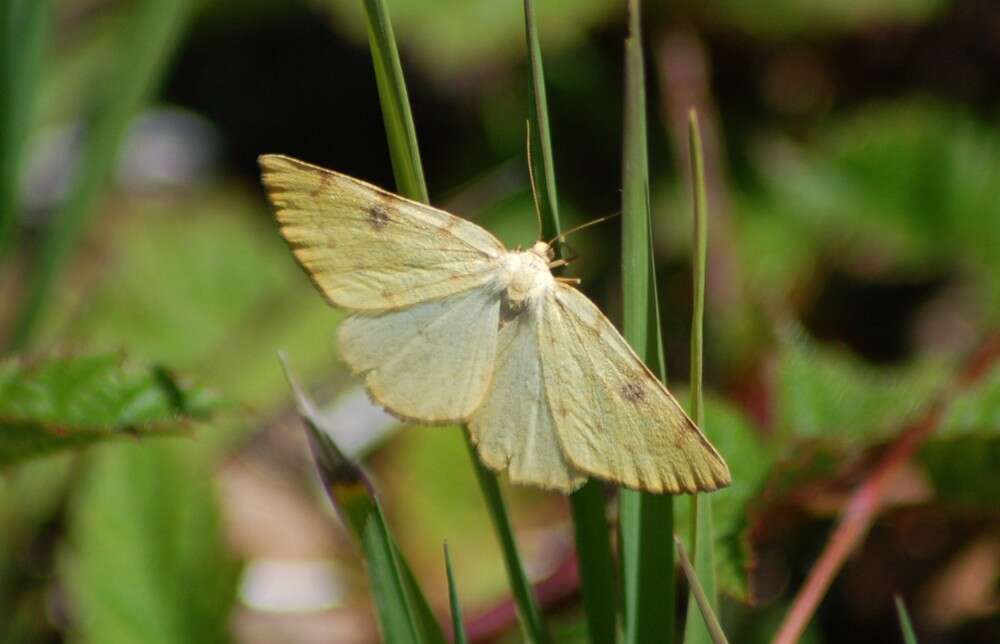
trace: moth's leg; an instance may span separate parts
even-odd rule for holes
[[[555,279],[556,281],[572,285],[578,285],[582,282],[580,278],[574,278],[556,277]]]

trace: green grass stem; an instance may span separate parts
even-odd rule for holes
[[[704,422],[703,391],[703,347],[708,219],[703,156],[700,130],[695,110],[689,111],[689,150],[691,167],[693,203],[693,242],[692,263],[693,285],[693,310],[691,328],[691,366],[690,381],[691,391],[690,414],[696,424],[702,426]],[[690,497],[691,511],[691,540],[695,569],[707,602],[714,611],[719,611],[714,556],[714,532],[711,494],[695,494]],[[694,586],[688,606],[684,640],[686,644],[706,644],[713,641],[708,625],[697,616],[703,613],[694,598]]]
[[[659,327],[650,328],[656,321],[654,282],[650,232],[649,179],[646,126],[646,95],[642,48],[640,6],[638,0],[629,0],[629,35],[625,44],[625,83],[622,223],[623,301],[624,336],[647,364],[659,366],[664,375]],[[620,501],[621,552],[624,596],[624,637],[628,644],[651,642],[674,642],[674,579],[673,548],[669,547],[673,530],[673,500],[669,495],[653,495],[623,489]]]
[[[581,580],[581,589],[590,640],[595,643],[613,641],[616,635],[617,603],[614,562],[605,510],[605,502],[600,482],[590,481],[569,497]],[[533,90],[529,94],[530,145],[537,154],[531,155],[534,176],[541,180],[538,195],[542,238],[548,240],[556,237],[561,233],[543,66],[533,0],[524,0],[525,27]],[[561,254],[562,244],[556,246],[556,251]]]
[[[429,201],[421,164],[417,140],[400,61],[385,3],[381,0],[365,0],[368,28],[378,90],[385,120],[387,138],[398,191],[404,196],[425,203]],[[482,464],[466,430],[465,435],[467,448],[500,544],[511,589],[522,628],[527,640],[540,644],[546,644],[551,641],[531,585],[525,573],[496,476]]]
[[[691,602],[701,613],[703,621],[706,625],[706,631],[709,637],[708,641],[714,644],[729,644],[713,608],[686,552],[680,539],[675,537],[675,543],[680,563],[691,589]]]
[[[446,542],[443,547],[449,596],[449,601],[452,620],[453,634],[453,642],[456,644],[467,644],[468,641],[464,626],[462,613],[453,572],[450,553]]]
[[[895,595],[894,600],[904,644],[919,644],[907,609],[904,601],[900,595]]]
[[[430,203],[424,177],[418,144],[400,58],[385,2],[381,0],[365,0],[369,41],[396,186],[400,194],[424,203]]]

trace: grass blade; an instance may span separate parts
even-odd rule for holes
[[[605,502],[601,484],[594,480],[590,480],[570,496],[570,506],[573,523],[583,603],[591,643],[614,642],[617,628],[617,584],[614,560],[610,545],[608,524],[605,509]]]
[[[11,343],[14,350],[24,348],[30,342],[61,271],[69,259],[112,173],[120,142],[132,118],[147,98],[159,80],[181,34],[190,10],[189,2],[181,0],[144,0],[136,4],[133,14],[123,28],[118,67],[109,83],[110,93],[104,96],[87,127],[82,153],[68,197],[57,212],[43,242],[37,262],[31,272],[27,294],[15,325]]]
[[[612,642],[616,633],[616,587],[614,563],[605,511],[605,503],[600,484],[590,480],[570,497],[583,600],[591,642]],[[542,239],[552,239],[561,233],[560,225],[544,76],[533,0],[524,0],[524,10],[527,47],[531,65],[532,89],[530,93],[530,145],[538,154],[531,155],[534,176],[540,178],[541,188],[538,194]],[[556,250],[561,254],[562,246],[558,245]]]
[[[663,374],[661,343],[657,340],[658,328],[650,330],[650,322],[657,317],[650,309],[656,300],[652,287],[652,265],[648,189],[649,179],[646,134],[645,85],[642,50],[640,8],[638,0],[629,0],[629,34],[625,44],[625,108],[623,157],[622,244],[624,317],[624,336],[636,351],[648,364],[659,365]],[[624,594],[624,633],[626,642],[672,642],[674,629],[674,584],[673,549],[664,546],[672,539],[673,523],[672,497],[622,490],[620,505],[621,550]]]
[[[541,212],[543,239],[552,239],[560,233],[560,226],[553,156],[552,152],[543,67],[536,23],[533,0],[525,0],[524,6],[526,37],[531,69],[532,90],[529,94],[529,101],[531,125],[530,132],[532,149],[541,153],[532,156],[533,172],[535,177],[541,178],[542,188],[538,194],[538,201]]]
[[[415,130],[410,110],[401,66],[387,10],[382,0],[366,0],[365,4],[372,52],[380,100],[384,115],[393,168],[398,190],[403,196],[426,203],[429,199],[423,175]],[[552,640],[545,626],[531,586],[524,571],[510,522],[495,475],[486,469],[479,459],[469,437],[465,431],[466,444],[494,526],[499,540],[512,592],[526,638],[530,641],[545,644]]]
[[[490,516],[499,540],[513,597],[519,620],[527,640],[536,644],[544,644],[552,641],[543,620],[542,614],[536,602],[532,587],[525,573],[496,476],[482,464],[476,453],[476,449],[466,435],[466,442],[479,484],[484,496]]]
[[[450,553],[446,542],[443,549],[445,561],[449,595],[449,600],[452,619],[453,633],[453,642],[456,644],[467,644],[467,638],[464,627],[462,614],[453,573]]]
[[[900,595],[895,595],[894,601],[903,638],[904,644],[918,644],[918,642],[908,611],[902,598]]]
[[[711,604],[687,555],[680,539],[675,537],[675,542],[680,563],[691,589],[692,602],[700,610],[703,620],[706,625],[706,631],[709,635],[708,641],[714,644],[728,644],[728,641],[722,629]]]
[[[375,491],[363,469],[345,456],[323,428],[315,407],[296,380],[282,354],[281,362],[300,415],[304,421],[314,462],[328,497],[345,524],[359,541],[365,556],[381,634],[385,641],[416,642],[431,644],[445,644],[444,635],[427,601],[389,530]]]
[[[690,377],[691,395],[690,410],[692,418],[697,425],[704,426],[704,416],[702,386],[703,376],[703,333],[704,321],[708,219],[703,156],[700,131],[696,113],[692,109],[689,113],[689,147],[690,153],[694,217],[693,254],[693,289],[694,295],[691,331],[691,373]],[[691,541],[694,559],[694,567],[708,605],[714,611],[718,612],[718,600],[714,556],[714,535],[712,509],[712,498],[710,494],[693,494],[691,498]],[[695,599],[692,585],[692,599],[688,604],[684,638],[685,644],[706,644],[714,640],[706,622],[695,618],[695,611],[702,608]]]
[[[424,203],[429,202],[405,81],[403,75],[401,63],[385,3],[381,0],[365,0],[370,49],[372,55],[380,101],[397,190],[403,195]]]
[[[35,100],[40,78],[44,45],[48,37],[52,0],[8,0],[0,6],[0,260],[15,245],[18,237],[19,183],[27,136],[31,129]]]

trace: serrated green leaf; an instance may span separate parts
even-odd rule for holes
[[[11,359],[0,363],[0,466],[9,465],[31,458],[108,439],[176,431],[189,427],[194,420],[205,419],[220,402],[205,390],[192,387],[179,381],[164,368],[129,365],[118,355],[88,356],[53,358],[32,363]]]
[[[165,441],[154,444],[110,445],[97,452],[78,492],[70,524],[71,547],[67,557],[68,595],[76,617],[76,640],[103,644],[219,642],[228,641],[228,623],[235,592],[236,568],[228,559],[223,548],[211,474],[211,462],[198,444],[188,441]]]

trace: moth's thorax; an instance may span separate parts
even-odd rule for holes
[[[531,250],[509,252],[504,259],[503,277],[508,301],[513,304],[520,304],[527,300],[542,297],[555,282],[548,265],[549,261],[546,255],[547,244],[543,250],[539,245],[545,242],[539,242]]]

